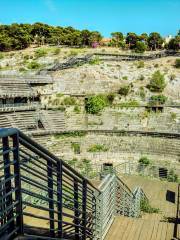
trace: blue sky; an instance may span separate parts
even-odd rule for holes
[[[149,33],[153,31],[160,32],[163,36],[171,34],[175,35],[180,28],[180,0],[0,0],[0,24],[9,24],[14,22],[23,23],[27,23],[42,22],[53,25],[68,26],[72,26],[79,29],[83,29],[98,30],[106,37],[110,36],[110,33],[114,31],[120,31],[125,34],[130,31],[135,32],[139,34],[143,32]]]

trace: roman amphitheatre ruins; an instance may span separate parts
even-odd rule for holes
[[[180,235],[180,230],[177,223],[179,198],[178,187],[180,172],[180,70],[174,66],[179,53],[174,54],[164,51],[157,52],[150,54],[141,54],[123,53],[119,50],[112,48],[86,49],[62,48],[58,51],[53,47],[44,47],[47,55],[37,57],[37,49],[29,48],[24,50],[5,53],[3,59],[0,60],[0,128],[14,128],[19,130],[55,155],[96,186],[102,188],[101,181],[105,174],[106,170],[115,172],[124,183],[130,194],[137,185],[142,188],[151,206],[152,213],[145,211],[140,213],[141,217],[135,218],[127,212],[122,212],[121,208],[109,226],[108,230],[102,234],[101,238],[95,239],[150,240],[169,240],[173,238],[176,231],[176,240]],[[155,73],[163,75],[166,84],[163,90],[164,102],[153,100],[152,96],[160,96],[153,92],[147,86]],[[24,222],[35,227],[49,224],[47,216],[39,220],[33,218],[31,214],[35,211],[31,203],[28,204],[29,214],[26,214]],[[102,108],[99,112],[88,112],[89,99],[98,96],[106,101]],[[34,58],[40,67],[36,69],[28,68]],[[22,175],[31,170],[32,166],[23,161],[26,166],[22,171]],[[66,211],[65,218],[69,216],[71,210]],[[63,238],[67,239],[87,239],[85,238]],[[43,207],[36,211],[44,211]],[[34,148],[29,148],[32,153]],[[30,184],[26,178],[26,184]],[[28,146],[25,142],[23,147]]]

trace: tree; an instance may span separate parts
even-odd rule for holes
[[[118,47],[119,47],[119,45],[122,41],[123,43],[124,38],[122,33],[120,32],[115,32],[111,33],[112,38],[112,42],[111,40],[113,46]]]
[[[138,39],[138,37],[135,33],[131,32],[129,32],[126,37],[126,43],[128,44],[130,49],[133,49],[135,46]]]
[[[135,52],[140,53],[144,53],[147,49],[147,45],[143,42],[137,41],[135,48]]]
[[[97,31],[93,31],[92,33],[91,31],[90,41],[91,45],[94,41],[95,42],[99,43],[102,39],[102,35]]]
[[[147,43],[148,38],[148,34],[147,33],[143,33],[138,37],[139,39],[139,41],[141,41],[145,43]]]
[[[161,71],[156,71],[152,76],[152,77],[148,86],[147,86],[150,91],[155,92],[162,92],[166,86],[164,75],[159,72]]]
[[[148,38],[148,44],[150,49],[152,50],[156,50],[162,48],[163,40],[160,34],[156,32],[153,32],[152,34],[151,32]]]
[[[179,50],[180,48],[180,35],[178,36],[174,37],[176,38],[171,39],[168,45],[168,49],[175,50]]]
[[[85,29],[86,30],[83,30],[81,31],[82,45],[89,46],[90,44],[90,40],[91,32],[90,31]]]

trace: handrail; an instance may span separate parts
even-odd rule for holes
[[[61,160],[58,158],[53,154],[32,139],[30,138],[22,132],[19,130],[18,129],[19,135],[21,138],[20,141],[22,141],[21,139],[23,139],[27,141],[33,146],[37,145],[36,146],[36,148],[40,150],[42,152],[49,156],[56,161],[57,161]],[[79,177],[83,179],[85,178],[75,170],[65,162],[63,162],[63,165],[68,168],[68,169]],[[87,183],[99,192],[99,189],[94,186],[88,179],[86,179]]]
[[[0,238],[7,240],[20,234],[30,236],[35,238],[54,239],[78,239],[87,240],[94,239],[103,240],[114,219],[115,215],[120,214],[124,216],[138,217],[140,214],[140,203],[141,199],[146,197],[141,188],[137,188],[133,193],[126,184],[113,173],[106,176],[98,189],[94,185],[68,165],[33,140],[17,129],[0,129],[0,139],[2,139],[2,149],[0,145]]]
[[[0,237],[7,239],[18,234],[31,235],[38,238],[45,237],[53,238],[82,239],[93,239],[95,232],[96,196],[101,192],[96,188],[90,182],[61,160],[21,132],[16,129],[0,129],[0,139],[2,139],[2,148],[0,147],[0,209],[4,209],[0,215]],[[31,230],[35,227],[35,232]]]

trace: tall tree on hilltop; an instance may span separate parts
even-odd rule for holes
[[[156,32],[151,32],[153,33],[150,33],[148,40],[148,44],[150,49],[153,50],[161,49],[162,48],[163,40],[160,34]]]
[[[130,49],[133,49],[135,46],[138,39],[138,35],[137,37],[136,33],[130,32],[128,34],[127,32],[126,41],[127,45],[128,44]]]
[[[118,47],[123,40],[124,40],[123,33],[119,32],[112,32],[111,34],[112,38],[112,42],[111,40],[113,46],[114,46]]]

